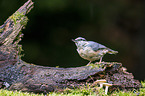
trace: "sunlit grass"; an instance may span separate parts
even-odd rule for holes
[[[18,91],[11,91],[0,89],[0,96],[45,96],[42,94],[36,94],[24,92]]]

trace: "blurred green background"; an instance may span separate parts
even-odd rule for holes
[[[145,0],[33,0],[35,8],[27,15],[29,19],[28,26],[27,24],[26,29],[23,30],[24,36],[23,40],[20,42],[23,46],[25,56],[22,59],[27,62],[45,66],[75,67],[86,65],[89,61],[82,59],[77,53],[75,44],[70,40],[81,36],[89,40],[95,41],[104,45],[114,50],[120,51],[117,55],[110,55],[106,54],[103,59],[103,61],[113,61],[122,62],[123,66],[127,68],[129,72],[132,72],[135,76],[135,78],[141,80],[145,79],[145,65],[144,61],[145,57],[145,14]],[[2,25],[7,18],[16,11],[19,7],[23,5],[27,0],[0,0],[0,25]]]

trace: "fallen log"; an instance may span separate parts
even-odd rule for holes
[[[84,66],[73,68],[64,68],[48,67],[40,66],[33,64],[26,63],[25,61],[21,60],[21,56],[22,46],[18,43],[20,42],[23,35],[21,31],[26,25],[28,21],[28,19],[26,16],[30,11],[33,7],[33,2],[30,0],[28,0],[25,4],[16,11],[13,15],[8,18],[2,26],[0,26],[0,88],[5,88],[11,90],[19,90],[28,92],[41,93],[49,93],[47,92],[62,90],[66,88],[75,88],[86,85],[86,83],[91,85],[92,84],[97,80],[102,79],[106,79],[108,83],[110,83],[114,85],[109,89],[111,90],[115,90],[119,88],[123,90],[133,89],[137,89],[141,87],[141,83],[137,80],[135,80],[133,75],[131,74],[133,73],[128,73],[122,65],[121,63],[113,62],[103,62],[99,65],[92,64],[89,66]]]

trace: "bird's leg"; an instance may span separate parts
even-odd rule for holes
[[[100,58],[100,61],[95,63],[96,64],[101,64],[103,56]]]
[[[101,64],[103,56],[102,58],[101,56],[99,63],[100,64]]]
[[[88,66],[91,62],[91,61],[86,65]]]

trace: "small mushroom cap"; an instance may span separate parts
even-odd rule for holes
[[[104,79],[99,80],[95,81],[95,83],[105,83],[107,81]]]
[[[112,86],[114,84],[104,83],[102,84],[105,86]]]

